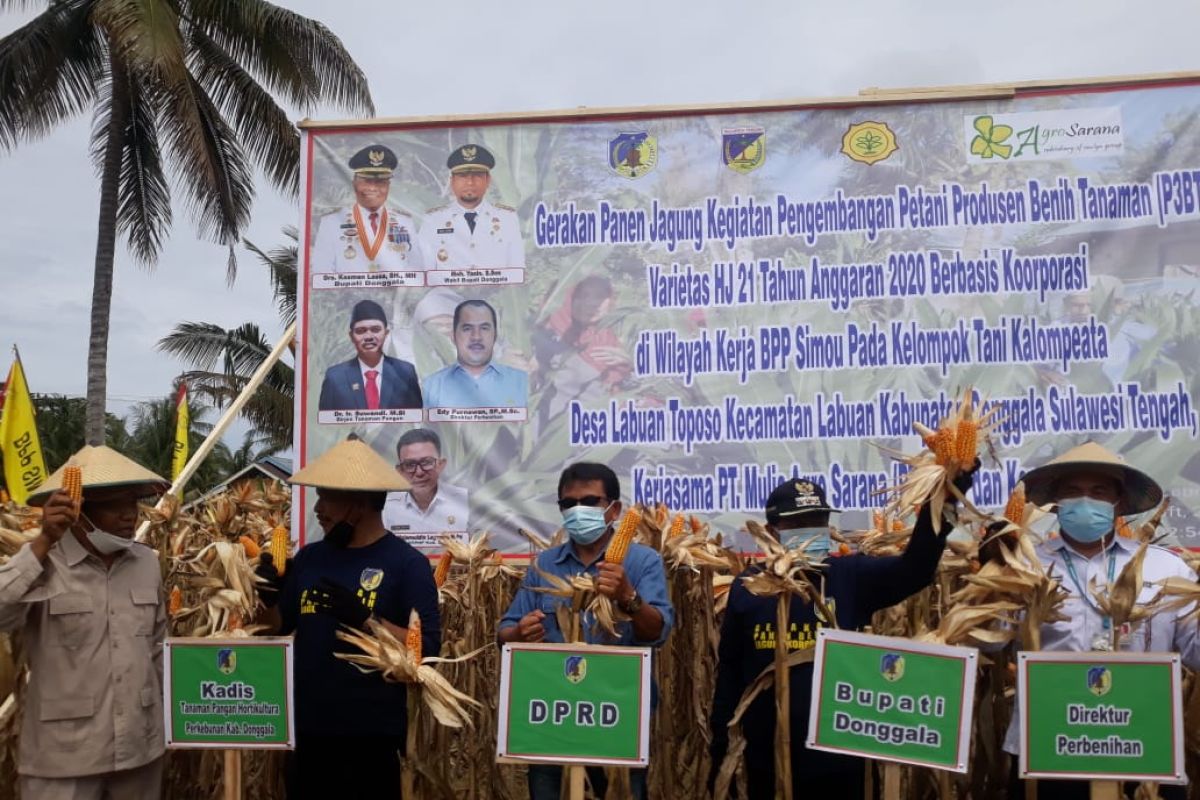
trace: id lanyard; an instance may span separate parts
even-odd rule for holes
[[[1102,623],[1102,633],[1093,640],[1093,650],[1112,650],[1111,634],[1112,630],[1112,618],[1104,614],[1098,606],[1089,596],[1077,573],[1074,563],[1074,558],[1069,547],[1064,547],[1062,551],[1068,572],[1084,603],[1101,615]],[[1115,576],[1115,562],[1117,544],[1113,543],[1110,547],[1108,563],[1108,586],[1112,586]]]

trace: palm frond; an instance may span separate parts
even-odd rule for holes
[[[253,193],[253,177],[236,136],[202,86],[189,74],[184,81],[164,86],[164,105],[159,117],[159,124],[174,157],[175,174],[184,188],[201,237],[232,246],[240,237],[240,231],[248,224]],[[236,274],[236,262],[231,262],[227,277],[231,283]]]
[[[45,12],[0,40],[0,148],[10,149],[20,142],[43,136],[60,123],[91,106],[106,70],[105,50],[97,30],[89,21],[88,14],[91,3],[84,0],[66,0],[52,4]],[[0,8],[21,8],[29,4],[18,0],[0,0]]]
[[[268,270],[274,296],[282,323],[286,327],[295,322],[297,309],[297,289],[296,285],[298,269],[298,230],[293,226],[287,226],[283,229],[284,235],[293,240],[294,244],[277,246],[269,251],[264,251],[248,240],[243,241],[244,246],[253,253]]]
[[[252,74],[269,90],[306,113],[314,111],[320,102],[328,103],[356,115],[373,116],[375,112],[364,73],[354,62],[338,38],[322,24],[263,0],[242,0],[234,4],[223,0],[191,0],[189,7],[192,23],[205,31],[215,43]]]
[[[190,32],[192,70],[197,80],[204,88],[225,117],[231,121],[242,145],[278,190],[294,196],[298,191],[300,155],[300,140],[298,130],[272,96],[201,29],[193,28]]]
[[[117,223],[136,259],[147,267],[153,266],[161,250],[162,243],[169,232],[172,221],[170,194],[158,141],[157,112],[152,95],[142,80],[128,70],[117,70],[115,77],[102,88],[93,125],[91,148],[92,159],[99,169],[103,162],[114,107],[120,106],[126,115],[126,122],[119,127],[122,153],[118,183],[118,200]],[[115,92],[122,92],[119,105],[113,102]]]
[[[110,48],[133,71],[169,84],[181,82],[187,74],[186,53],[180,30],[180,17],[173,4],[154,0],[94,0],[90,14],[92,22],[104,32]]]

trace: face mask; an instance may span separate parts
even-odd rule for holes
[[[86,534],[89,541],[98,552],[104,555],[112,555],[129,549],[133,544],[133,539],[119,536],[98,529],[94,529]]]
[[[577,505],[565,511],[563,525],[571,540],[577,544],[584,545],[592,544],[602,536],[607,528],[607,524],[604,518],[608,507],[603,508]]]
[[[1059,501],[1057,514],[1062,532],[1071,538],[1082,543],[1093,543],[1099,541],[1113,530],[1115,509],[1112,503],[1088,497],[1080,497]]]
[[[780,532],[780,541],[786,548],[791,549],[797,548],[806,542],[811,542],[802,550],[808,558],[813,559],[827,556],[831,548],[830,532],[828,527],[804,527]]]

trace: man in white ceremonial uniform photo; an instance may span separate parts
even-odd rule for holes
[[[356,273],[423,270],[425,265],[416,241],[416,224],[409,213],[387,206],[393,172],[398,162],[393,150],[375,143],[360,150],[347,162],[354,175],[355,204],[321,218],[316,235],[312,265],[312,272]]]
[[[525,268],[524,246],[515,209],[489,201],[486,196],[491,182],[491,171],[495,164],[494,156],[482,146],[467,143],[453,151],[446,162],[450,173],[450,187],[454,202],[427,210],[418,238],[428,269],[490,268]]]

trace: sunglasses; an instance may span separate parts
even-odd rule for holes
[[[590,507],[597,507],[603,504],[607,504],[607,498],[599,496],[590,495],[579,498],[561,498],[557,501],[560,511],[566,511],[578,505]]]

